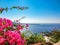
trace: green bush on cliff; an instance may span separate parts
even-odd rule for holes
[[[54,30],[52,31],[47,33],[48,36],[51,37],[51,41],[55,43],[58,43],[56,42],[60,41],[60,30]]]

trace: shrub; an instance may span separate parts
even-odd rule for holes
[[[27,42],[28,44],[32,44],[40,42],[40,43],[44,43],[45,41],[43,36],[39,34],[35,33],[36,34],[32,34],[28,37]]]
[[[51,37],[51,41],[55,43],[57,43],[60,39],[60,30],[54,30],[52,31],[47,33],[48,36]]]

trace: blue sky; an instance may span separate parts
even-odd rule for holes
[[[10,10],[7,12],[4,11],[1,15],[0,13],[0,17],[5,18],[7,18],[13,20],[19,19],[24,16],[27,18],[22,19],[21,22],[24,23],[60,23],[60,0],[0,0],[0,7],[4,7],[5,9],[5,7],[18,6],[28,6],[29,8],[29,9],[21,11],[22,10],[14,10],[10,11]]]

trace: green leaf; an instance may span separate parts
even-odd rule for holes
[[[18,8],[15,6],[11,7],[14,8]]]
[[[1,11],[0,11],[1,14],[3,12]]]
[[[28,7],[25,7],[25,9],[28,9]]]
[[[8,11],[8,7],[5,8],[6,12]]]
[[[12,8],[9,9],[12,10]]]

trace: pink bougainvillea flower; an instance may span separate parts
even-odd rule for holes
[[[26,28],[28,31],[29,24],[26,24]]]
[[[26,27],[29,27],[29,24],[26,24]]]
[[[5,28],[10,27],[14,26],[13,25],[13,22],[11,20],[4,18],[3,21],[3,25]]]
[[[0,32],[4,31],[3,30],[2,26],[1,28],[0,26]]]
[[[14,26],[13,22],[11,20],[4,18],[0,18],[0,32],[2,32],[2,35],[0,35],[0,44],[2,45],[6,45],[3,43],[7,42],[11,45],[14,45],[16,42],[16,45],[24,45],[25,39],[24,40],[21,36],[20,30],[24,29],[23,28],[23,27],[19,22],[18,25]],[[15,29],[17,30],[13,30],[13,27],[17,28]],[[25,26],[28,27],[28,25]]]
[[[0,18],[0,30],[3,29],[3,30],[13,26],[13,22],[11,20],[4,18]],[[2,28],[1,29],[1,27],[2,27]]]
[[[16,42],[18,45],[22,44],[21,45],[25,43],[22,43],[26,40],[23,40],[20,34],[20,32],[19,34],[16,30],[14,31],[7,31],[8,36],[7,34],[6,38],[11,45],[15,44]],[[5,33],[5,35],[6,35],[6,34]]]
[[[2,26],[2,18],[0,18],[0,26]]]
[[[19,22],[19,20],[16,20],[16,22]]]
[[[24,45],[24,42],[26,41],[19,39],[17,41],[17,45]]]
[[[17,25],[17,30],[19,30],[23,29],[23,26],[20,24]]]
[[[0,37],[0,44],[4,43],[6,39],[1,36]]]
[[[13,22],[12,21],[7,19],[8,24],[9,26],[13,26]]]

